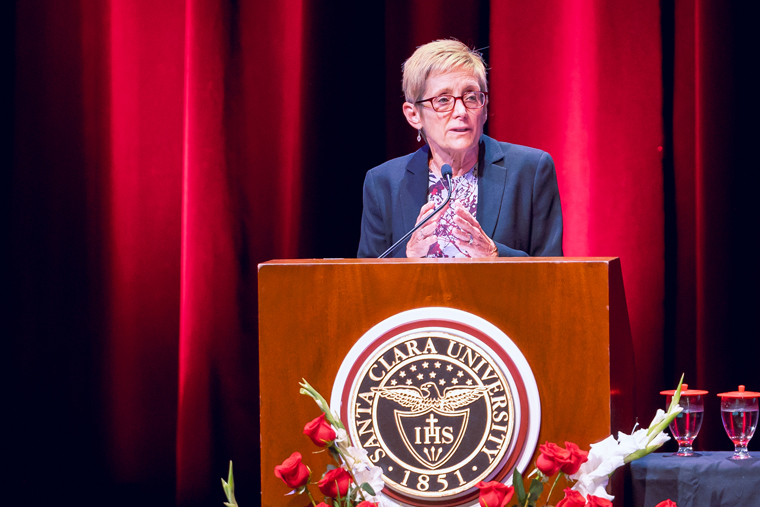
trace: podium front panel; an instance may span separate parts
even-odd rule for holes
[[[259,265],[259,322],[262,506],[304,506],[304,497],[283,497],[288,488],[273,475],[273,468],[297,450],[316,476],[322,473],[330,460],[328,453],[310,454],[317,450],[302,432],[304,425],[321,413],[310,398],[299,395],[299,382],[304,378],[329,400],[334,381],[345,355],[363,334],[380,322],[403,311],[426,307],[447,307],[465,311],[481,317],[500,329],[517,345],[529,363],[538,384],[542,415],[539,443],[573,441],[583,449],[618,430],[630,431],[632,398],[632,348],[619,261],[615,258],[545,259],[540,258],[477,260],[466,259],[320,260],[273,261]]]

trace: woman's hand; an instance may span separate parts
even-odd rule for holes
[[[486,235],[475,218],[462,206],[457,203],[454,206],[454,223],[457,227],[453,228],[451,233],[454,237],[455,244],[461,250],[465,252],[472,258],[498,257],[498,249],[494,242]]]
[[[407,244],[406,251],[407,258],[418,258],[425,257],[429,250],[430,246],[436,243],[438,239],[437,235],[435,234],[441,214],[445,208],[431,219],[422,227],[413,233]],[[416,221],[415,225],[419,223],[423,218],[435,208],[435,204],[432,201],[425,204],[421,209]]]

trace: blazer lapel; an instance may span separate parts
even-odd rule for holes
[[[428,157],[429,149],[427,144],[417,151],[407,165],[405,174],[400,186],[399,193],[400,191],[399,201],[402,205],[402,213],[404,228],[404,233],[412,229],[415,225],[421,207],[426,203],[429,177]]]
[[[481,166],[478,182],[478,198],[476,218],[483,230],[489,237],[493,237],[502,202],[507,172],[504,166],[504,156],[501,148],[496,141],[484,135],[482,145]]]

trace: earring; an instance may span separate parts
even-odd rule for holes
[[[421,129],[418,130],[417,142],[420,142],[422,140],[421,135]]]

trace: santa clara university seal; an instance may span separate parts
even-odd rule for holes
[[[540,423],[540,402],[534,377],[527,362],[514,343],[501,331],[483,319],[467,312],[448,308],[422,308],[398,314],[376,325],[359,340],[344,360],[333,388],[331,406],[339,407],[353,444],[366,450],[371,461],[383,469],[386,486],[382,492],[398,504],[452,506],[477,504],[477,482],[495,480],[510,483],[513,468],[525,469],[535,449]]]

